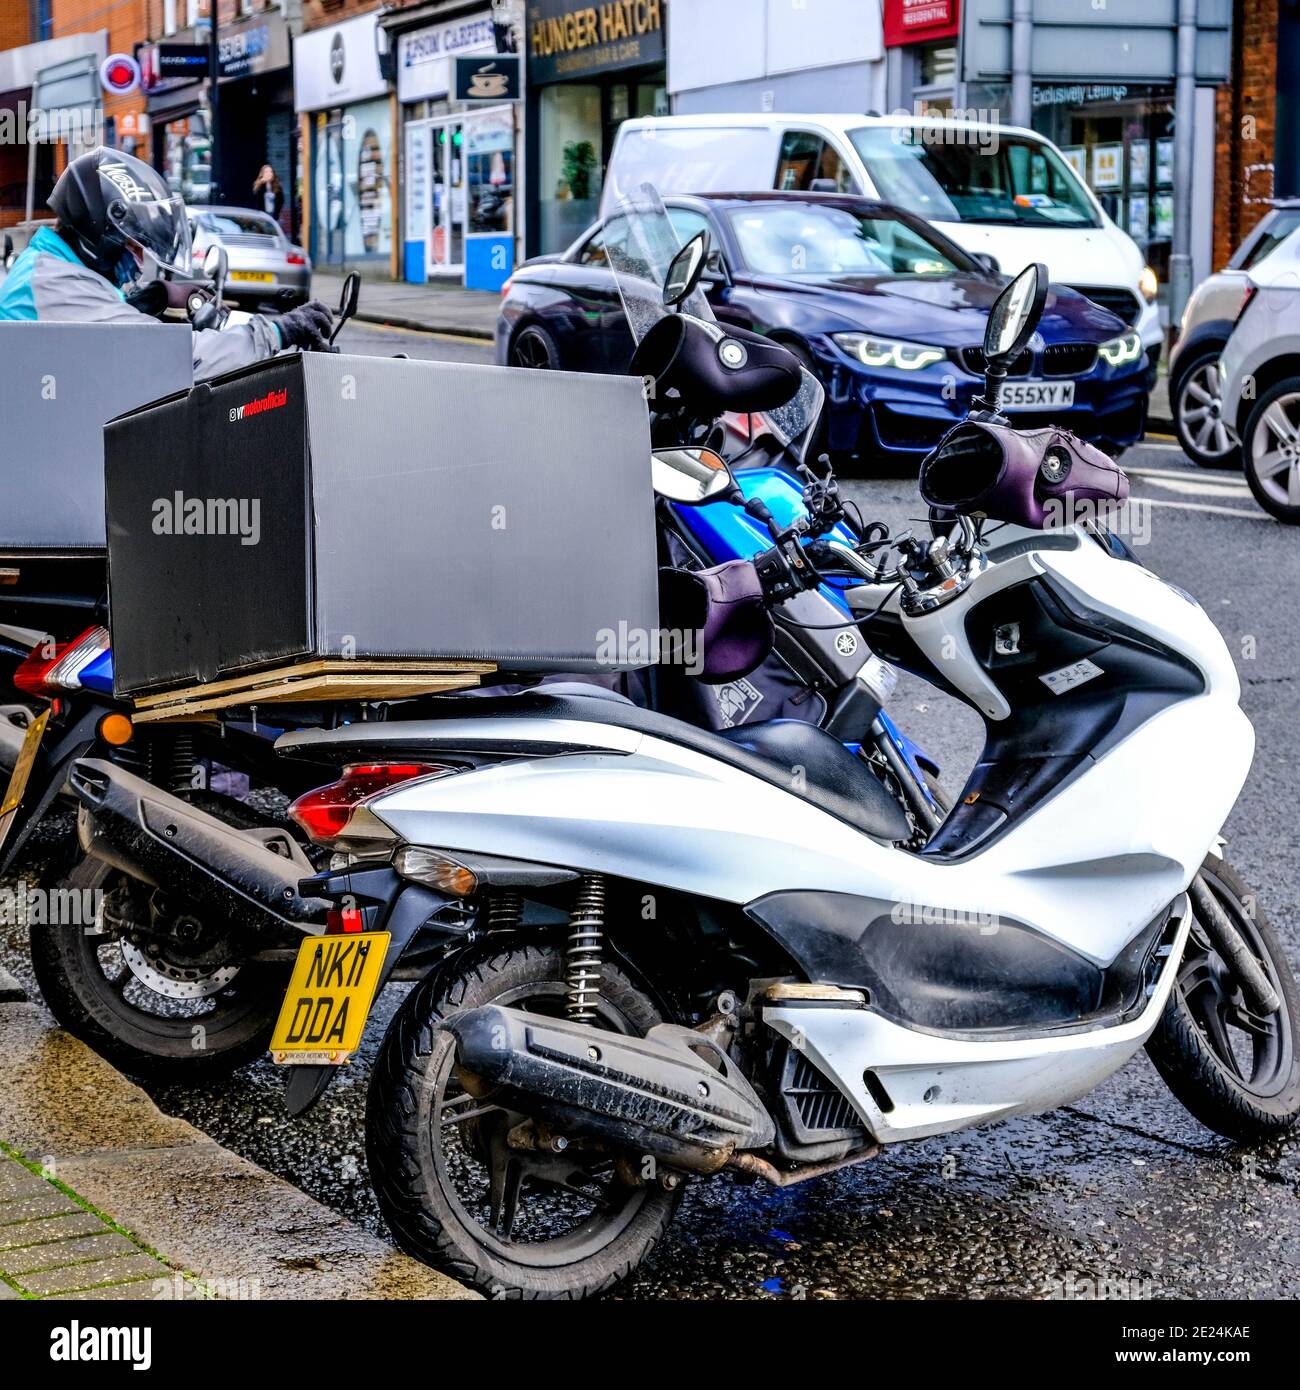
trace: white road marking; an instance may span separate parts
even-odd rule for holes
[[[1256,511],[1248,511],[1209,504],[1174,501],[1165,499],[1143,498],[1137,500],[1147,506],[1203,512],[1209,514],[1240,517],[1248,519],[1267,521],[1273,519],[1261,509]]]
[[[1243,478],[1239,478],[1230,472],[1214,473],[1204,470],[1192,471],[1158,468],[1124,467],[1124,472],[1132,477],[1160,479],[1176,479],[1182,481],[1220,486],[1239,487],[1248,491],[1248,486]]]
[[[1228,483],[1208,483],[1202,480],[1191,481],[1180,478],[1161,478],[1148,475],[1142,480],[1148,484],[1188,496],[1224,497],[1244,500],[1251,495],[1247,486]]]

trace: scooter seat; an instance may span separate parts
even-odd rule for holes
[[[720,731],[721,736],[787,773],[794,792],[874,837],[903,841],[911,832],[903,812],[862,758],[855,755],[834,737],[815,725],[792,719],[772,719]]]

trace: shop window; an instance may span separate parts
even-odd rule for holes
[[[602,116],[601,87],[592,84],[560,83],[543,88],[539,104],[541,156],[539,178],[540,243],[544,251],[558,251],[571,244],[597,217],[602,181]]]
[[[828,180],[840,192],[857,192],[850,171],[833,146],[812,132],[786,131],[782,141],[775,183],[776,188],[787,191],[810,191],[815,180]]]

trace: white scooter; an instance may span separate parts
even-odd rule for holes
[[[438,718],[368,721],[282,736],[281,751],[346,767],[342,780],[298,799],[291,813],[332,860],[299,891],[336,907],[328,931],[305,944],[272,1050],[290,1073],[289,1107],[302,1110],[355,1049],[374,993],[400,963],[427,969],[386,1035],[371,1087],[367,1139],[371,1177],[393,1235],[407,1251],[496,1296],[577,1298],[603,1291],[634,1270],[669,1224],[687,1179],[721,1173],[786,1186],[874,1156],[882,1146],[1057,1107],[1091,1090],[1145,1045],[1175,1094],[1206,1123],[1241,1141],[1281,1133],[1300,1113],[1297,989],[1275,935],[1222,860],[1220,830],[1244,784],[1255,744],[1228,648],[1200,606],[1125,555],[1090,517],[1042,529],[1042,496],[1067,507],[1127,487],[1116,466],[1065,436],[1017,433],[996,412],[1001,380],[1040,317],[1048,286],[1033,266],[1009,285],[989,316],[984,408],[947,437],[923,475],[928,500],[951,519],[932,540],[901,539],[897,560],[770,521],[773,548],[730,579],[753,580],[747,618],[839,572],[869,644],[973,706],[986,720],[986,747],[952,813],[920,855],[898,847],[898,812],[864,763],[816,726],[787,720],[747,726],[740,742],[584,688],[441,701]],[[699,237],[674,256],[640,360],[661,387],[735,410],[781,409],[792,437],[811,427],[819,392],[800,387],[772,345],[685,313],[707,255]],[[129,844],[163,875],[165,859],[198,854],[181,806],[158,807],[108,763],[86,762],[72,780],[93,833]],[[723,460],[702,445],[658,453],[655,486],[681,504],[737,496]],[[644,279],[670,229],[657,199],[626,212],[631,276]],[[244,898],[295,900],[283,878],[221,870]]]
[[[743,745],[604,696],[537,692],[495,700],[449,700],[442,718],[285,735],[284,750],[355,765],[344,781],[298,802],[298,820],[337,855],[314,891],[345,904],[369,865],[484,907],[473,939],[413,991],[386,1037],[368,1120],[371,1171],[386,1216],[402,1246],[487,1290],[519,1296],[582,1296],[604,1289],[634,1268],[670,1221],[685,1175],[728,1171],[785,1185],[873,1155],[880,1146],[1061,1106],[1094,1088],[1145,1044],[1179,1097],[1223,1133],[1255,1139],[1292,1125],[1300,1108],[1296,985],[1270,928],[1238,902],[1218,836],[1251,766],[1254,740],[1227,645],[1196,601],[1120,553],[1092,521],[1038,530],[1004,500],[1009,479],[980,492],[970,434],[955,435],[950,467],[933,470],[930,501],[947,482],[957,529],[928,543],[908,541],[897,564],[840,550],[864,632],[985,716],[987,746],[948,822],[921,856],[896,848],[866,772],[820,729],[778,721]],[[1010,284],[989,318],[987,421],[1012,434],[995,411],[1000,380],[1041,315],[1046,285],[1034,266]],[[755,563],[774,602],[835,561],[834,547],[774,528],[774,549]],[[659,457],[658,483],[684,502],[724,497],[732,484],[721,461],[702,448]],[[667,304],[689,295],[705,253],[692,242],[667,276]],[[729,329],[673,327],[745,370]],[[1037,466],[1066,504],[1062,458],[1049,447],[1022,482],[1037,487]],[[984,541],[985,516],[1013,524]]]

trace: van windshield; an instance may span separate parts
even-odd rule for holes
[[[1098,218],[1078,179],[1057,153],[1040,143],[987,130],[946,127],[937,122],[931,125],[857,128],[849,134],[881,198],[932,220],[1036,226],[1098,226]],[[968,134],[966,143],[956,143],[953,134]]]

